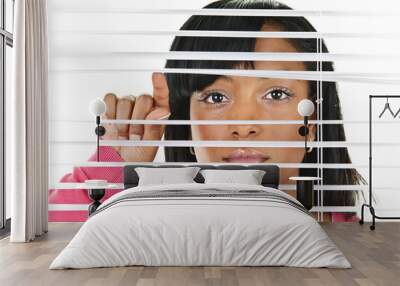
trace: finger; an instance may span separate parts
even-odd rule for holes
[[[145,119],[148,114],[150,113],[153,108],[154,102],[152,96],[151,96],[147,94],[144,94],[139,96],[136,100],[134,108],[132,114],[131,119],[134,120],[140,120]],[[144,129],[143,125],[133,124],[132,123],[129,127],[129,138],[132,139],[141,139],[144,133]]]
[[[159,140],[161,139],[164,132],[165,125],[145,125],[144,130],[144,134],[142,140]],[[155,108],[146,118],[146,120],[160,120],[164,119],[164,120],[168,119],[171,113],[170,113],[169,109],[165,108]]]
[[[116,119],[119,120],[129,120],[131,117],[132,112],[134,105],[134,103],[130,96],[126,96],[119,99],[118,99],[116,111]],[[129,124],[118,124],[117,126],[119,139],[127,139],[129,134]]]
[[[117,98],[115,94],[113,93],[107,93],[104,97],[104,99],[103,99],[106,104],[106,112],[103,117],[103,119],[107,118],[112,120],[116,118],[116,112]]]
[[[118,140],[118,134],[117,125],[115,124],[101,124],[104,126],[105,130],[105,134],[102,136],[100,136],[100,140]],[[120,146],[113,146],[114,149],[119,153],[120,153]],[[106,115],[105,116],[104,114],[103,119],[106,120],[108,119]]]
[[[169,108],[169,90],[166,78],[165,77],[162,73],[154,73],[152,74],[153,94],[153,98],[155,102],[155,107],[162,107],[170,109]]]
[[[115,124],[102,124],[102,125],[106,130],[105,134],[102,136],[100,136],[100,139],[103,140],[117,140],[118,135],[118,131]],[[104,115],[103,118],[103,120],[107,120],[108,119],[106,115]]]

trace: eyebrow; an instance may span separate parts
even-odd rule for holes
[[[231,82],[233,81],[232,77],[230,76],[225,75],[221,75],[220,78],[221,79]]]

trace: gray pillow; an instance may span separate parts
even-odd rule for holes
[[[197,167],[189,167],[167,168],[154,168],[138,167],[134,169],[138,175],[139,179],[138,186],[155,185],[175,184],[190,183],[196,183],[194,179],[201,168]]]
[[[201,175],[204,177],[205,183],[229,183],[244,184],[257,185],[261,185],[264,176],[266,172],[262,170],[218,170],[209,169],[200,171]]]

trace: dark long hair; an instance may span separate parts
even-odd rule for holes
[[[181,30],[210,30],[233,31],[261,31],[263,24],[273,24],[283,31],[302,32],[316,32],[315,28],[303,17],[206,16],[192,16],[182,25]],[[170,107],[171,113],[170,120],[190,120],[190,96],[195,91],[200,91],[213,83],[219,76],[215,75],[176,74],[166,74],[168,85],[170,89]],[[255,48],[256,38],[197,37],[183,37],[179,36],[174,39],[170,51],[207,51],[230,52],[252,52]],[[166,63],[166,68],[231,69],[239,66],[254,69],[254,63],[250,61],[243,62],[235,61],[169,60]],[[220,0],[212,3],[203,8],[232,9],[292,9],[289,7],[273,0]],[[322,120],[341,120],[342,116],[336,83],[332,82],[322,82],[322,89],[323,98],[322,107]],[[355,169],[323,169],[324,184],[346,185],[358,184],[365,181]],[[357,193],[350,191],[337,191],[324,192],[324,205],[354,205]],[[196,157],[190,153],[189,147],[165,147],[166,162],[196,162]],[[347,148],[324,148],[322,152],[324,163],[352,163]],[[324,141],[346,141],[343,125],[322,125],[322,139],[318,130],[316,135]],[[178,126],[167,126],[165,130],[165,140],[189,140],[191,135],[190,125],[180,125]],[[318,44],[316,39],[288,39],[300,53],[316,53]],[[309,81],[309,98],[315,103],[316,97],[317,81]],[[303,163],[317,163],[317,147],[303,159]],[[317,169],[304,169],[300,169],[300,175],[313,176],[317,175]],[[334,71],[333,62],[323,62],[321,69],[325,71]],[[317,71],[317,66],[316,62],[304,62],[308,71]],[[322,40],[322,52],[327,53],[328,49]]]

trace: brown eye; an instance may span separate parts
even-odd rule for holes
[[[221,103],[228,101],[228,98],[226,96],[219,92],[210,92],[205,96],[203,100],[208,103],[216,104]]]
[[[265,98],[269,99],[270,100],[282,100],[287,98],[293,95],[288,91],[281,88],[275,88],[266,93]]]

